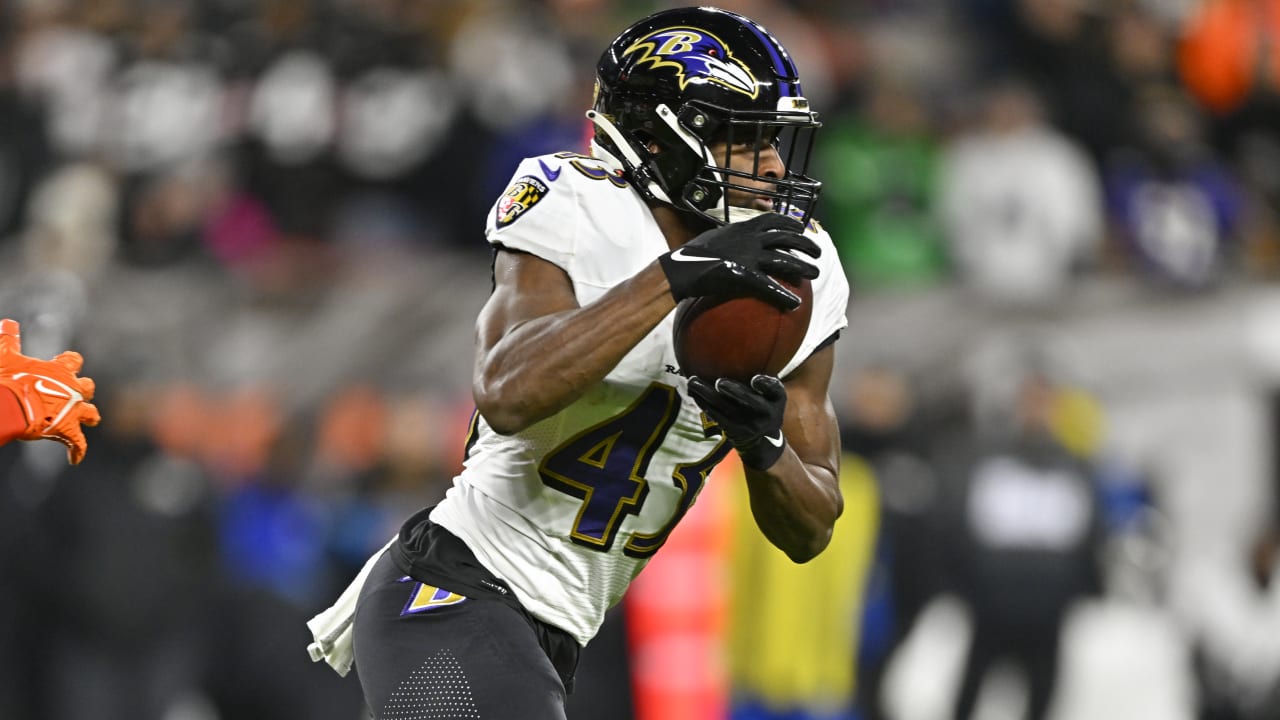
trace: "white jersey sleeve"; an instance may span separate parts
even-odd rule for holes
[[[847,326],[846,314],[849,297],[849,284],[830,234],[816,221],[811,221],[806,233],[820,248],[821,254],[814,262],[819,266],[819,276],[812,282],[813,308],[808,330],[797,353],[781,372],[779,376],[784,378],[796,369],[814,352]]]
[[[581,210],[580,200],[572,177],[560,178],[566,166],[565,159],[553,155],[525,159],[518,167],[506,189],[494,204],[489,213],[485,235],[492,245],[534,254],[568,271],[576,249]]]

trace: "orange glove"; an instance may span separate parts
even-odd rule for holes
[[[21,405],[26,425],[15,437],[22,440],[54,439],[68,447],[68,461],[74,465],[83,460],[88,445],[80,425],[95,426],[100,422],[100,415],[96,407],[88,401],[94,397],[95,385],[91,378],[80,378],[77,374],[83,364],[83,357],[75,351],[64,352],[49,361],[21,355],[20,328],[16,321],[0,318],[0,385],[12,391]]]

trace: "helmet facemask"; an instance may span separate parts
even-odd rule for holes
[[[689,209],[717,223],[727,223],[765,211],[790,214],[806,222],[814,210],[821,183],[806,174],[819,122],[801,98],[783,98],[788,105],[805,109],[770,111],[738,110],[716,107],[707,103],[691,102],[681,110],[681,125],[696,129],[708,160],[685,185],[682,198]],[[776,152],[784,173],[778,175],[774,164],[761,161],[764,152]],[[749,155],[750,161],[746,163],[735,155]]]

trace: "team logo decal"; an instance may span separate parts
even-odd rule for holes
[[[460,603],[466,600],[466,597],[447,590],[423,583],[416,583],[415,587],[401,614],[405,615],[424,612]]]
[[[513,223],[542,199],[548,192],[548,186],[541,180],[531,175],[526,175],[519,178],[508,188],[499,201],[496,208],[496,225],[500,228],[505,227]]]
[[[623,52],[624,56],[640,53],[637,64],[647,64],[654,68],[670,68],[675,70],[682,90],[695,78],[702,82],[709,82],[753,98],[757,97],[759,91],[756,79],[744,63],[733,57],[725,44],[714,35],[690,27],[673,27],[655,31],[636,41]]]

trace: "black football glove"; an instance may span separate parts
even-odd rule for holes
[[[754,297],[784,310],[795,309],[800,303],[800,299],[770,275],[788,280],[813,279],[818,276],[818,267],[784,251],[796,251],[817,258],[821,249],[802,233],[803,227],[796,219],[775,213],[765,213],[748,220],[714,228],[697,236],[681,247],[660,257],[660,263],[669,281],[673,298],[678,302],[688,297],[709,296],[721,298]]]
[[[783,384],[777,377],[760,374],[752,378],[750,385],[727,378],[717,379],[713,385],[696,376],[689,379],[688,385],[689,393],[706,414],[719,425],[731,444],[736,448],[744,466],[765,471],[779,459],[785,446],[785,439],[781,429],[786,405],[787,395]]]

